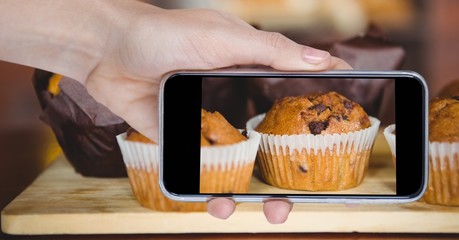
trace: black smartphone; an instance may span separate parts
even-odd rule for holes
[[[159,99],[160,105],[160,188],[167,197],[179,201],[205,201],[217,197],[226,197],[242,202],[260,202],[270,199],[286,199],[293,202],[348,203],[397,203],[414,201],[420,198],[425,191],[428,171],[427,156],[428,127],[427,123],[428,93],[425,81],[420,74],[410,71],[360,71],[350,70],[318,72],[284,72],[267,69],[223,69],[212,71],[186,71],[171,73],[161,82]]]

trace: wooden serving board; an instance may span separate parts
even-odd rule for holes
[[[243,233],[272,232],[356,232],[379,233],[459,233],[459,207],[444,207],[417,202],[406,204],[390,204],[349,206],[337,204],[295,204],[293,209],[286,223],[278,225],[268,224],[262,212],[262,204],[254,203],[239,203],[235,212],[228,220],[222,220],[212,217],[206,212],[181,213],[177,212],[160,212],[141,207],[134,198],[127,178],[113,179],[89,178],[77,174],[65,158],[61,156],[23,192],[4,209],[1,214],[2,231],[9,234],[26,235],[51,234],[120,234],[143,233],[216,233],[239,232]],[[392,179],[393,170],[391,164],[380,164],[375,160],[363,184],[372,184],[373,179]],[[375,148],[374,153],[384,153],[387,159],[387,149]],[[384,184],[390,189],[392,182]]]

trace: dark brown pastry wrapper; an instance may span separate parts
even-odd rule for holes
[[[274,103],[276,99],[282,98],[286,96],[297,96],[317,92],[324,92],[335,91],[360,104],[370,116],[378,116],[384,94],[384,90],[389,83],[386,81],[369,81],[357,79],[331,79],[327,80],[319,79],[278,79],[271,81],[266,81],[266,79],[255,79],[250,81],[250,99],[254,102],[255,110],[258,114],[268,111]]]
[[[392,42],[386,37],[384,33],[374,26],[371,26],[366,33],[360,36],[357,36],[348,40],[335,43],[330,47],[329,52],[334,56],[341,58],[351,65],[356,70],[397,70],[401,68],[405,59],[405,51],[403,47]]]
[[[126,132],[129,126],[124,120],[114,114],[103,105],[99,103],[91,97],[83,86],[78,81],[63,77],[59,83],[60,93],[53,97],[48,91],[47,88],[49,80],[52,74],[37,69],[33,78],[34,87],[43,110],[40,118],[51,127],[66,157],[78,173],[88,177],[127,177],[126,170],[119,147],[116,140],[116,135]]]

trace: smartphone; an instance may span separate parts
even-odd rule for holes
[[[163,79],[160,86],[159,104],[160,146],[160,188],[166,196],[177,201],[199,202],[218,197],[232,198],[237,202],[261,202],[271,199],[285,199],[292,202],[339,203],[400,203],[414,201],[422,196],[426,188],[428,169],[427,159],[428,123],[428,93],[425,80],[420,74],[410,71],[375,71],[335,70],[323,72],[285,72],[268,69],[239,69],[206,71],[184,71],[172,73]],[[323,134],[272,134],[260,132],[257,127],[278,100],[288,97],[308,96],[319,93],[324,94],[331,92],[336,93],[357,104],[367,113],[371,123],[365,129],[349,133]],[[210,113],[218,113],[247,140],[220,146],[202,146],[203,111]],[[394,143],[384,136],[389,126],[393,127]],[[282,126],[297,116],[284,115],[285,121],[278,121],[274,125]],[[321,111],[333,108],[322,104]],[[347,117],[340,117],[340,121],[348,121]]]

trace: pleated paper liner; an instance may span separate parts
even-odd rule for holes
[[[333,191],[349,189],[358,186],[363,180],[368,169],[369,159],[372,148],[380,123],[378,119],[370,116],[371,126],[363,130],[342,134],[315,135],[311,134],[289,135],[273,135],[261,133],[261,141],[259,150],[257,156],[257,160],[263,180],[267,183],[274,186],[287,189],[314,191]],[[264,113],[249,120],[247,124],[247,129],[255,129],[264,117]]]
[[[459,206],[459,142],[450,143],[446,142],[429,142],[429,177],[427,189],[424,195],[419,201],[438,205],[453,206]]]

